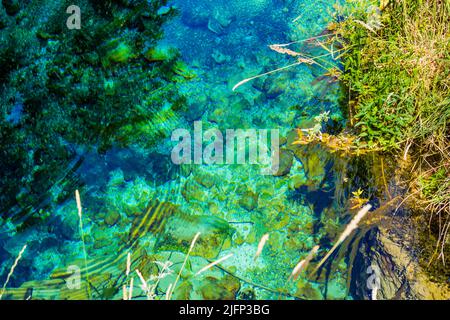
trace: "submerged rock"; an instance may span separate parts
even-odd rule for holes
[[[219,21],[214,18],[209,18],[207,26],[210,31],[218,35],[222,35],[224,33],[224,29],[220,23],[219,22]]]
[[[240,283],[238,279],[229,275],[225,275],[222,279],[218,279],[213,277],[206,277],[202,284],[200,291],[202,295],[205,300],[234,300],[236,297],[236,295],[240,288]]]
[[[230,61],[230,57],[225,55],[219,51],[215,49],[211,55],[211,56],[216,63],[218,64],[222,64]]]
[[[275,206],[268,208],[264,208],[264,216],[267,217],[264,222],[265,227],[269,230],[280,230],[284,228],[288,225],[290,220],[290,216],[285,207]]]
[[[274,99],[278,97],[285,92],[290,82],[289,74],[283,74],[276,76],[269,76],[264,80],[262,84],[254,83],[256,89],[262,91],[267,99]]]
[[[203,202],[207,199],[205,194],[199,185],[193,181],[186,181],[181,192],[185,200],[189,203],[193,201],[196,201]]]
[[[297,137],[297,136],[294,130],[287,135],[287,148],[293,152],[297,160],[300,161],[305,171],[307,179],[307,185],[310,191],[317,190],[320,186],[324,179],[326,174],[326,167],[331,159],[331,155],[327,149],[318,144],[303,145],[293,144]]]
[[[239,201],[239,205],[243,208],[248,211],[251,211],[258,207],[258,201],[259,195],[251,191],[246,191],[241,197]]]
[[[402,299],[423,300],[450,300],[450,288],[448,283],[439,283],[430,278],[419,264],[415,252],[411,248],[415,248],[418,229],[412,222],[406,224],[404,218],[390,216],[387,224],[387,228],[382,225],[368,233],[364,239],[364,243],[359,248],[352,274],[351,290],[353,295],[359,299],[372,299],[373,292],[367,288],[367,282],[369,275],[373,281],[378,273],[380,287],[377,291],[377,300],[398,300]]]
[[[112,226],[116,224],[118,221],[120,217],[120,214],[116,211],[111,211],[105,218],[105,222],[108,226]]]
[[[322,300],[323,296],[318,286],[309,282],[304,281],[300,280],[297,284],[297,290],[295,295],[301,298],[305,298],[309,300]]]
[[[196,182],[205,187],[209,189],[210,188],[215,184],[214,177],[213,175],[206,172],[204,172],[202,173],[196,174],[194,178]]]
[[[132,223],[128,237],[128,245],[132,244],[136,241],[145,236],[150,232],[156,235],[163,231],[169,219],[176,214],[180,214],[179,213],[177,206],[169,202],[165,202],[157,200],[150,200],[145,210],[137,214],[132,222]]]
[[[195,121],[201,119],[206,110],[205,105],[207,98],[206,96],[200,96],[196,102],[190,103],[189,103],[187,111],[185,113],[185,118],[189,121]]]
[[[196,75],[194,71],[185,63],[182,61],[176,61],[176,62],[173,66],[172,71],[179,76],[180,76],[185,79],[192,79],[196,77]]]
[[[157,12],[157,15],[164,15],[169,13],[172,9],[172,7],[168,6],[163,6],[159,8]]]
[[[289,173],[291,169],[293,162],[294,155],[291,151],[284,149],[280,149],[279,162],[279,167],[277,171],[274,175],[277,176],[283,176]]]
[[[157,242],[156,249],[161,250],[172,250],[176,251],[187,252],[197,232],[200,232],[200,236],[195,244],[191,253],[192,256],[199,256],[210,259],[217,257],[225,240],[230,238],[234,231],[226,221],[220,218],[213,216],[192,216],[181,214],[177,214],[169,218],[164,230]]]

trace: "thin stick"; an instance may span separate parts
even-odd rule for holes
[[[285,296],[299,299],[300,298],[287,292],[285,292],[278,290],[259,284],[255,283],[250,280],[237,275],[223,267],[219,265],[215,265],[215,267],[235,278],[251,286],[258,288],[277,294]]]
[[[13,274],[16,267],[17,267],[18,263],[22,257],[23,254],[27,247],[27,245],[25,244],[19,253],[14,262],[12,266],[4,284],[2,288],[2,290],[0,294],[0,300],[1,300],[7,285],[9,283],[10,279]]]
[[[127,257],[126,273],[127,278],[129,274],[130,273],[131,265],[131,256],[130,252],[128,252]]]
[[[315,274],[319,268],[323,265],[332,254],[343,241],[357,228],[359,223],[366,214],[368,213],[372,206],[368,204],[361,209],[347,226],[343,233],[340,236],[337,242],[336,243],[330,250],[327,254],[320,262],[317,267],[316,267],[312,273],[313,274]]]
[[[308,254],[306,258],[300,261],[294,268],[291,274],[288,279],[288,281],[291,279],[297,280],[298,277],[302,271],[306,269],[310,262],[314,257],[317,253],[320,247],[317,245],[315,245]]]
[[[234,254],[229,254],[225,256],[211,263],[210,263],[197,272],[195,275],[196,276],[207,270],[220,263],[232,257],[233,255]]]
[[[332,53],[326,53],[328,54],[321,55],[314,57],[309,57],[308,55],[304,54],[298,54],[306,57],[306,59],[302,58],[297,58],[300,60],[297,62],[289,65],[261,74],[248,78],[245,79],[236,84],[232,89],[232,91],[234,91],[239,87],[244,84],[252,80],[268,75],[299,65],[303,63],[319,65],[318,66],[326,70],[330,70],[324,66],[316,61],[317,60],[324,60],[320,58],[332,55]],[[282,47],[286,45],[288,44],[283,45],[272,45],[271,49],[278,47]],[[347,49],[341,49],[333,52],[336,53],[341,51],[345,50]]]
[[[170,297],[169,296],[172,286],[172,283],[170,283],[167,289],[166,295],[165,298],[167,300],[169,300]]]
[[[256,260],[261,254],[265,245],[269,238],[269,234],[267,233],[263,235],[258,245],[256,253],[254,257],[254,260]]]
[[[237,88],[246,83],[257,78],[263,77],[263,76],[275,73],[292,67],[295,66],[302,64],[304,62],[296,62],[296,63],[288,65],[284,67],[279,68],[256,76],[245,79],[236,84],[232,89],[232,91],[235,91]]]
[[[382,157],[380,158],[381,164],[381,168],[383,181],[387,195],[389,196],[389,199],[392,199],[392,197],[389,191],[389,190],[385,176],[384,169],[384,162]]]
[[[130,281],[129,288],[128,300],[132,300],[133,292],[134,282],[134,278],[132,277]]]
[[[333,36],[335,34],[325,34],[323,35],[317,36],[300,40],[295,41],[287,43],[281,44],[276,44],[276,45],[281,47],[284,46],[288,46],[294,44],[300,43],[317,39],[329,36]]]
[[[80,195],[78,190],[75,190],[75,196],[77,205],[79,220],[79,224],[80,234],[82,242],[84,257],[84,261],[86,272],[86,280],[87,284],[88,298],[91,299],[91,294],[89,278],[89,272],[87,266],[87,256],[85,244],[83,228],[82,217],[82,207],[81,202]]]
[[[135,271],[139,278],[141,282],[143,291],[148,292],[148,287],[147,282],[144,278],[141,272],[137,269]]]
[[[126,285],[123,285],[122,289],[123,295],[123,300],[128,300],[128,297]]]
[[[190,247],[179,272],[175,280],[175,281],[171,287],[170,293],[167,300],[170,300],[175,289],[178,281],[181,276],[182,271],[183,271],[190,254],[197,240],[200,235],[200,232],[198,232],[194,237],[191,243]]]

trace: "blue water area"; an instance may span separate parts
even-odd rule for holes
[[[296,154],[288,148],[296,128],[310,128],[317,124],[315,117],[326,113],[327,121],[319,124],[323,128],[342,125],[343,121],[339,106],[340,86],[324,76],[328,67],[339,67],[339,62],[310,37],[327,38],[326,28],[334,13],[334,2],[302,0],[182,0],[169,2],[158,11],[161,16],[176,8],[178,14],[164,25],[164,36],[155,47],[159,50],[178,50],[190,73],[196,74],[191,80],[174,83],[185,98],[187,108],[175,114],[160,112],[151,125],[169,134],[150,148],[137,144],[125,147],[118,146],[101,153],[75,146],[77,163],[70,174],[77,182],[82,204],[81,227],[75,196],[44,212],[49,218],[24,230],[14,230],[14,226],[5,224],[0,235],[1,284],[23,244],[27,247],[8,285],[11,289],[34,286],[34,297],[56,299],[123,299],[123,285],[129,290],[130,280],[134,278],[133,297],[139,299],[218,299],[227,298],[250,299],[351,299],[348,292],[346,261],[338,261],[334,272],[326,278],[301,275],[294,282],[290,277],[292,270],[318,244],[328,236],[322,225],[325,216],[336,209],[333,161],[323,150],[310,148]],[[169,138],[173,130],[182,129],[194,134],[194,123],[201,123],[203,130],[216,129],[225,135],[227,129],[279,130],[282,173],[274,175],[261,175],[261,164],[174,164],[171,153],[176,143]],[[70,265],[80,269],[81,289],[68,289],[63,280]],[[298,57],[281,52],[280,48],[290,49],[305,58],[320,57],[320,64],[298,63]],[[20,100],[8,119],[18,122],[23,107]],[[212,267],[197,274],[207,264],[221,258],[220,268]],[[241,81],[265,73],[269,74],[244,83],[233,91],[233,87]],[[127,253],[131,256],[131,273],[126,273]],[[148,285],[143,287],[141,276],[133,270],[138,270]],[[176,276],[180,271],[182,278],[175,284]],[[181,269],[188,253],[188,265]],[[330,219],[338,220],[336,211]],[[319,251],[321,257],[326,252],[324,248]],[[170,287],[176,285],[170,297]],[[198,231],[200,237],[193,243]],[[10,293],[15,299],[19,293]],[[286,46],[269,46],[292,43]]]

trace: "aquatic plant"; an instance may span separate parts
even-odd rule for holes
[[[300,43],[310,41],[315,39],[318,37],[313,37],[311,38],[305,39],[293,42],[286,44],[277,44],[269,45],[269,48],[281,54],[286,54],[296,58],[297,62],[286,65],[267,72],[250,77],[242,80],[233,86],[232,91],[234,91],[246,83],[256,79],[274,74],[303,64],[312,65],[316,65],[323,66],[318,61],[331,54],[332,53],[313,57],[306,54],[294,51],[285,47],[295,43]]]
[[[353,191],[352,194],[353,195],[349,200],[352,206],[350,209],[353,209],[360,208],[366,204],[369,200],[369,199],[361,197],[362,193],[363,195],[363,190],[359,188],[357,191]]]
[[[291,275],[290,275],[288,280],[293,279],[293,280],[297,280],[297,279],[302,272],[306,269],[311,261],[315,256],[318,252],[320,246],[316,245],[311,250],[305,258],[306,259],[303,259],[296,265],[292,271]]]
[[[297,135],[296,140],[292,142],[292,145],[299,145],[320,144],[328,148],[331,152],[339,154],[341,156],[357,156],[378,151],[380,151],[380,148],[369,147],[367,144],[360,142],[360,139],[356,136],[345,132],[334,135],[327,133],[321,133],[321,125],[316,124],[313,128],[303,129],[296,129]]]
[[[450,7],[447,2],[421,1],[368,1],[350,0],[343,6],[336,5],[336,19],[329,24],[323,35],[306,40],[327,51],[334,60],[342,60],[342,69],[325,63],[324,68],[328,70],[320,80],[327,78],[340,81],[345,85],[346,98],[341,108],[348,117],[348,125],[344,132],[334,135],[321,132],[319,124],[309,129],[297,129],[298,137],[293,145],[321,144],[342,155],[357,156],[375,152],[388,154],[398,162],[396,177],[401,175],[406,191],[402,204],[406,203],[417,212],[422,212],[424,221],[428,221],[433,235],[434,249],[427,249],[431,264],[436,258],[440,259],[445,270],[445,252],[449,250],[450,210],[450,139],[450,102],[448,98],[450,93],[449,32]],[[286,48],[296,42],[270,47],[275,51],[295,57],[308,55]],[[381,159],[381,175],[386,195],[392,199]],[[360,198],[360,194],[354,194],[351,206],[355,208],[364,203],[367,199]],[[426,237],[425,248],[431,238]],[[441,223],[442,213],[446,216]]]

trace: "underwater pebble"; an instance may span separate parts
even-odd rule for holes
[[[120,214],[116,211],[112,211],[107,215],[106,215],[105,219],[105,223],[109,226],[111,226],[115,225],[118,221],[120,217]]]
[[[280,149],[279,158],[279,167],[277,171],[274,175],[275,176],[283,176],[289,173],[291,169],[293,162],[294,155],[291,151],[284,149]]]
[[[248,211],[251,211],[258,207],[258,199],[259,198],[258,194],[255,193],[251,191],[246,191],[241,197],[239,201],[239,205],[243,208]]]
[[[216,278],[212,277],[207,277],[203,280],[202,285],[200,289],[202,295],[205,300],[233,300],[236,298],[236,294],[240,288],[240,283],[238,279],[227,274],[220,280]]]

